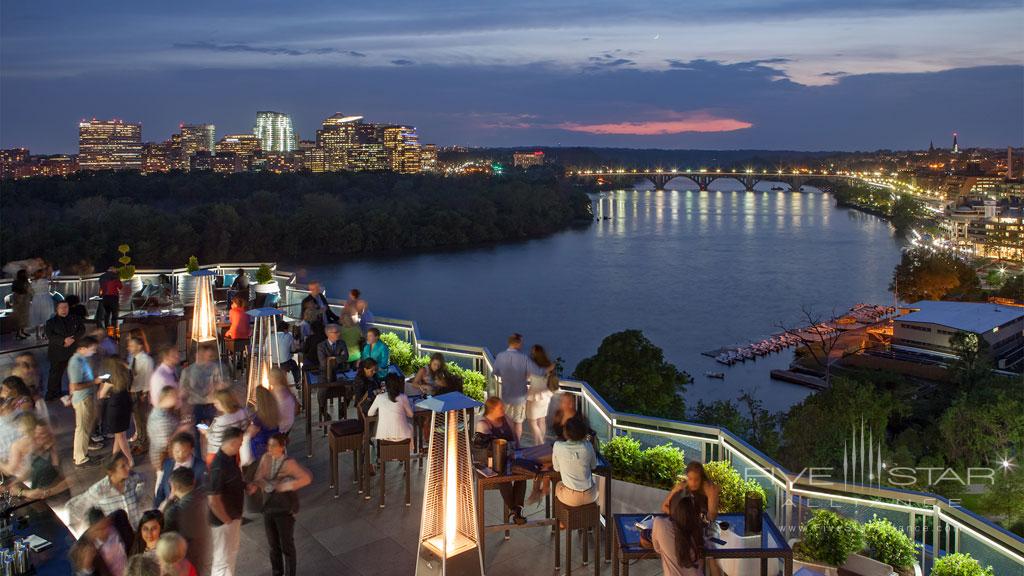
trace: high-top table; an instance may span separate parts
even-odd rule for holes
[[[746,533],[744,514],[719,514],[717,518],[721,528],[718,542],[706,539],[704,553],[707,562],[717,561],[724,572],[732,576],[752,576],[758,574],[764,576],[779,574],[778,570],[769,570],[769,561],[773,559],[783,564],[781,575],[792,576],[793,572],[792,550],[768,514],[762,515],[761,533]],[[635,524],[648,516],[641,514],[615,514],[614,521],[615,546],[614,575],[628,576],[631,563],[638,560],[651,559],[660,559],[660,555],[652,549],[640,546],[640,532]],[[655,518],[665,514],[653,514]]]
[[[75,537],[45,501],[36,501],[13,512],[15,525],[14,530],[15,538],[25,538],[34,534],[52,543],[50,547],[39,552],[30,551],[29,556],[34,568],[33,574],[37,576],[65,576],[73,573],[69,555],[70,549],[75,542]]]

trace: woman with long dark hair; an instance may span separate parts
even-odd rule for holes
[[[404,392],[405,384],[401,376],[394,374],[389,374],[385,380],[386,393],[377,394],[367,412],[368,416],[378,415],[376,434],[375,438],[379,441],[392,442],[408,442],[412,437],[413,430],[411,422],[413,415],[413,410],[408,398]]]
[[[553,395],[550,380],[554,376],[557,388],[557,377],[554,373],[554,364],[549,358],[544,348],[539,345],[532,345],[530,353],[530,362],[528,366],[529,384],[527,399],[526,418],[530,424],[535,445],[544,444],[546,437],[546,420]]]
[[[130,426],[133,410],[133,405],[130,390],[130,373],[126,364],[116,357],[107,357],[101,363],[101,369],[104,373],[109,374],[109,379],[104,382],[98,394],[98,398],[108,400],[104,414],[104,428],[115,436],[112,449],[113,454],[120,452],[127,458],[130,468],[135,465],[127,433]]]
[[[672,502],[668,516],[655,518],[652,528],[652,541],[654,550],[661,555],[664,576],[701,576],[703,572],[703,553],[704,527],[695,498],[690,494],[678,494]]]
[[[680,493],[693,495],[699,513],[705,522],[712,522],[716,519],[718,511],[720,488],[709,479],[702,464],[696,461],[692,461],[687,464],[684,478],[680,480],[665,499],[662,506],[662,512],[670,515],[671,503]]]
[[[27,339],[29,335],[24,328],[28,328],[29,318],[29,311],[32,298],[31,286],[26,269],[21,269],[17,272],[11,288],[12,292],[12,308],[13,312],[12,317],[14,325],[16,329],[16,338],[20,340]]]
[[[159,510],[154,509],[144,512],[136,528],[135,536],[128,556],[134,556],[139,554],[143,554],[155,558],[157,544],[163,530],[164,520],[163,513]]]
[[[419,369],[413,380],[412,384],[422,392],[428,395],[433,395],[441,387],[440,380],[446,379],[447,375],[446,363],[443,354],[436,352],[431,355],[427,365]]]

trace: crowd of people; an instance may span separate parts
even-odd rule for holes
[[[234,575],[239,550],[242,518],[248,505],[261,513],[274,575],[296,575],[295,518],[299,508],[297,491],[313,482],[310,472],[288,455],[289,434],[300,407],[293,388],[303,380],[352,378],[355,384],[342,400],[343,415],[350,401],[377,422],[373,439],[376,443],[412,443],[413,409],[404,375],[391,367],[390,354],[359,291],[353,290],[338,314],[329,306],[322,285],[311,281],[296,330],[282,322],[275,336],[277,353],[268,388],[257,388],[249,405],[242,400],[215,343],[201,343],[188,363],[175,345],[152,351],[143,330],[117,331],[115,301],[120,286],[115,274],[101,283],[100,303],[115,311],[90,331],[77,302],[48,300],[51,313],[42,326],[50,369],[44,380],[32,353],[21,354],[0,387],[0,473],[14,480],[6,484],[14,495],[63,503],[82,534],[72,549],[71,560],[78,574]],[[571,394],[559,394],[554,418],[547,416],[559,387],[557,367],[540,344],[525,352],[523,335],[513,334],[494,362],[494,373],[500,380],[500,395],[488,398],[476,423],[473,445],[478,464],[503,465],[494,461],[496,440],[507,444],[510,463],[536,471],[529,497],[526,480],[503,485],[500,492],[510,512],[507,522],[527,524],[527,508],[551,492],[559,504],[574,507],[596,502],[600,493],[592,471],[598,466],[595,436]],[[685,479],[670,494],[646,539],[661,554],[666,574],[690,576],[701,572],[704,535],[717,510],[717,490],[697,463],[691,463]],[[83,468],[104,465],[101,480],[71,497],[49,422],[57,399],[74,411],[73,465]],[[444,355],[437,353],[407,381],[410,388],[428,396],[463,390],[460,378],[448,370]],[[250,337],[248,282],[236,278],[230,294],[230,322],[223,336],[229,351],[242,351]],[[18,303],[27,318],[35,318],[35,283],[19,274]],[[16,335],[22,339],[34,325],[27,319]],[[138,470],[144,454],[152,472]],[[548,470],[558,472],[559,480],[552,487]]]

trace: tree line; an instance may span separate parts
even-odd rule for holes
[[[300,262],[335,257],[454,248],[540,237],[592,219],[590,203],[584,192],[565,186],[555,168],[501,176],[473,175],[450,177],[432,174],[356,173],[248,173],[225,175],[203,172],[144,175],[129,172],[81,173],[68,178],[35,178],[5,182],[0,204],[3,216],[2,252],[4,261],[41,257],[66,268],[107,266],[116,259],[116,245],[130,244],[133,258],[142,267],[181,267],[194,254],[201,262],[282,260]]]

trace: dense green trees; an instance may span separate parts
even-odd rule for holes
[[[837,200],[838,205],[852,207],[872,213],[889,219],[896,231],[901,234],[909,230],[926,218],[922,203],[909,195],[903,194],[894,195],[891,190],[851,181],[837,183],[832,191]]]
[[[898,295],[904,302],[914,302],[920,300],[937,300],[954,298],[967,299],[977,299],[980,293],[980,283],[974,270],[967,262],[950,253],[930,250],[926,248],[917,248],[903,251],[901,259],[894,272],[894,280],[889,290],[898,290]]]
[[[82,173],[69,178],[37,178],[6,182],[0,204],[4,219],[2,250],[5,261],[40,256],[66,267],[83,261],[101,268],[114,258],[117,244],[130,243],[134,259],[140,267],[182,266],[193,253],[201,262],[286,260],[293,261],[373,253],[426,250],[530,238],[552,233],[592,218],[586,194],[562,183],[555,170],[537,170],[498,178],[481,175],[451,178],[428,174],[358,173],[302,174],[249,173],[226,175],[207,173],[177,173],[143,176],[133,173]]]
[[[596,355],[580,361],[572,377],[586,381],[616,410],[681,420],[685,419],[685,406],[681,395],[690,379],[673,365],[665,360],[662,349],[652,343],[638,330],[627,330],[610,335],[603,340]]]

